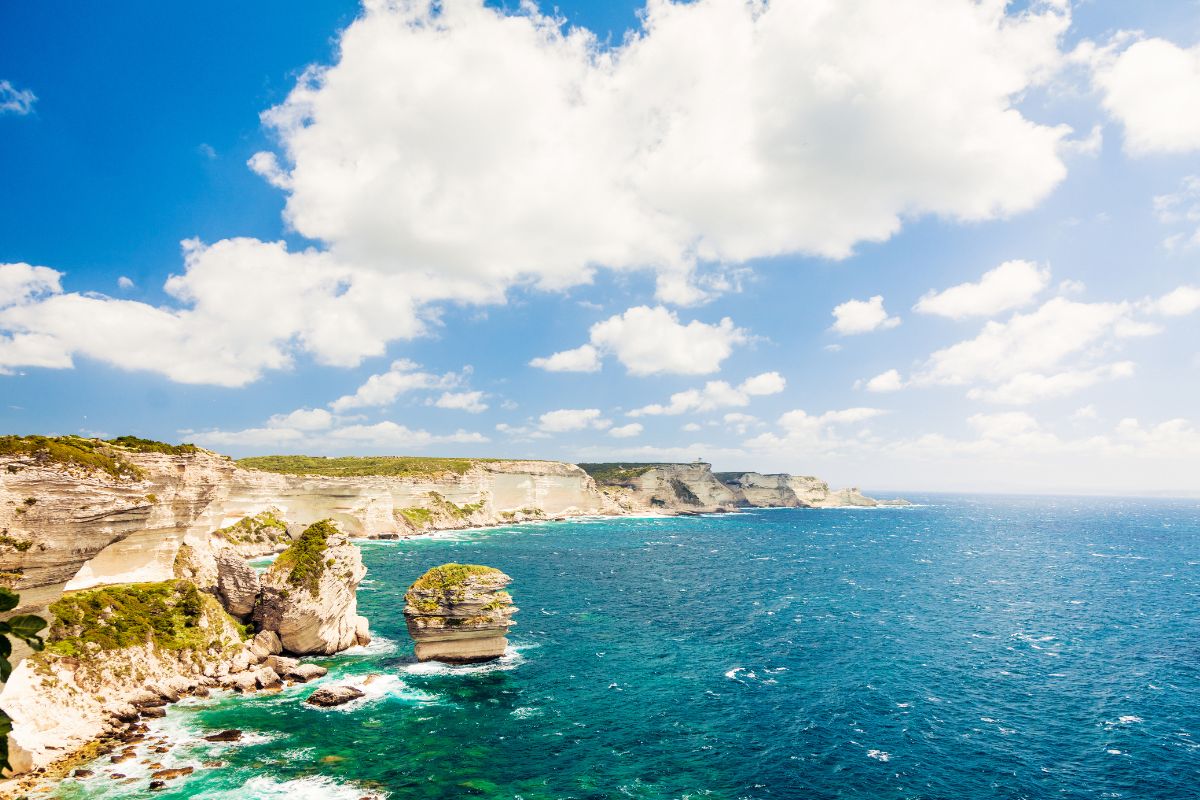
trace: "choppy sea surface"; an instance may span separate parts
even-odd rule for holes
[[[230,696],[178,704],[153,729],[172,737],[172,752],[153,755],[163,766],[196,766],[194,775],[170,781],[158,798],[641,798],[939,798],[1171,799],[1200,797],[1200,502],[939,496],[899,509],[769,510],[695,518],[614,519],[529,525],[422,540],[362,544],[369,575],[358,596],[378,638],[370,647],[321,662],[333,668],[326,681],[363,683],[368,696],[340,709],[321,711],[302,704],[313,684],[266,696]],[[510,574],[519,611],[509,656],[492,666],[454,668],[415,664],[402,617],[404,588],[427,568],[447,561],[490,564]],[[115,765],[101,758],[93,778],[61,782],[58,798],[147,797],[147,767],[139,760]],[[241,744],[211,744],[199,737],[229,727],[247,732]]]

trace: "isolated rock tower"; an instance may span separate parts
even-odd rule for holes
[[[495,660],[503,655],[508,644],[506,633],[516,623],[511,619],[518,609],[513,605],[511,596],[503,589],[512,581],[509,576],[492,567],[451,563],[432,568],[414,583],[406,594],[405,618],[409,632],[416,644],[416,656],[419,661],[433,660],[451,664],[470,664]]]

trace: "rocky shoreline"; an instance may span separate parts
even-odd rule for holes
[[[108,442],[72,437],[0,437],[0,583],[21,593],[22,605],[13,613],[39,613],[53,620],[46,651],[21,660],[0,696],[0,706],[14,721],[10,750],[15,771],[51,770],[105,741],[118,744],[147,719],[162,716],[164,703],[214,690],[267,691],[317,677],[322,668],[295,660],[305,654],[329,655],[369,641],[368,622],[357,614],[355,592],[366,571],[352,539],[401,539],[454,531],[596,516],[691,515],[760,507],[881,506],[855,489],[833,490],[818,478],[752,473],[713,473],[709,464],[586,464],[458,459],[315,459],[284,457],[280,473],[253,469],[201,448],[125,439]],[[467,664],[502,654],[513,608],[503,589],[508,577],[497,572],[470,585],[469,599],[434,609],[418,587],[408,600],[409,626],[421,655]],[[279,556],[261,575],[245,559],[278,552]]]

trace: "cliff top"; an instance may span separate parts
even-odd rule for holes
[[[658,468],[682,466],[686,467],[701,466],[712,466],[703,462],[675,463],[640,462],[605,462],[601,463],[581,463],[577,465],[589,474],[600,485],[620,485],[631,481],[652,469]]]
[[[276,559],[268,570],[268,574],[280,574],[287,571],[287,583],[298,588],[306,588],[311,595],[316,596],[319,592],[320,582],[326,566],[325,552],[329,543],[329,537],[338,535],[340,532],[331,520],[321,520],[311,525],[285,550]]]
[[[109,440],[71,436],[50,437],[39,435],[22,436],[6,435],[0,437],[0,456],[27,459],[41,465],[53,465],[90,471],[102,471],[117,478],[141,478],[142,470],[123,457],[129,453],[159,453],[178,455],[200,452],[200,448],[190,444],[175,445],[131,436],[124,436]]]
[[[432,568],[425,573],[412,585],[411,589],[421,591],[436,591],[443,592],[452,591],[464,586],[469,582],[482,579],[507,580],[507,576],[499,570],[489,566],[449,563]]]
[[[337,477],[391,476],[410,477],[438,476],[449,473],[462,475],[477,464],[502,462],[506,459],[484,458],[451,458],[396,456],[332,457],[293,455],[272,455],[251,457],[239,459],[236,463],[243,468],[283,474]]]

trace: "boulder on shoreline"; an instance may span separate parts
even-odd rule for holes
[[[513,605],[511,596],[504,589],[511,581],[510,577],[495,568],[477,565],[445,564],[427,571],[407,592],[404,612],[409,632],[416,644],[415,653],[419,661],[433,660],[451,664],[468,664],[492,661],[502,656],[508,644],[506,633],[515,622],[511,619],[518,609]]]
[[[323,708],[339,706],[364,696],[365,692],[353,686],[346,685],[320,687],[307,698],[306,703]]]

